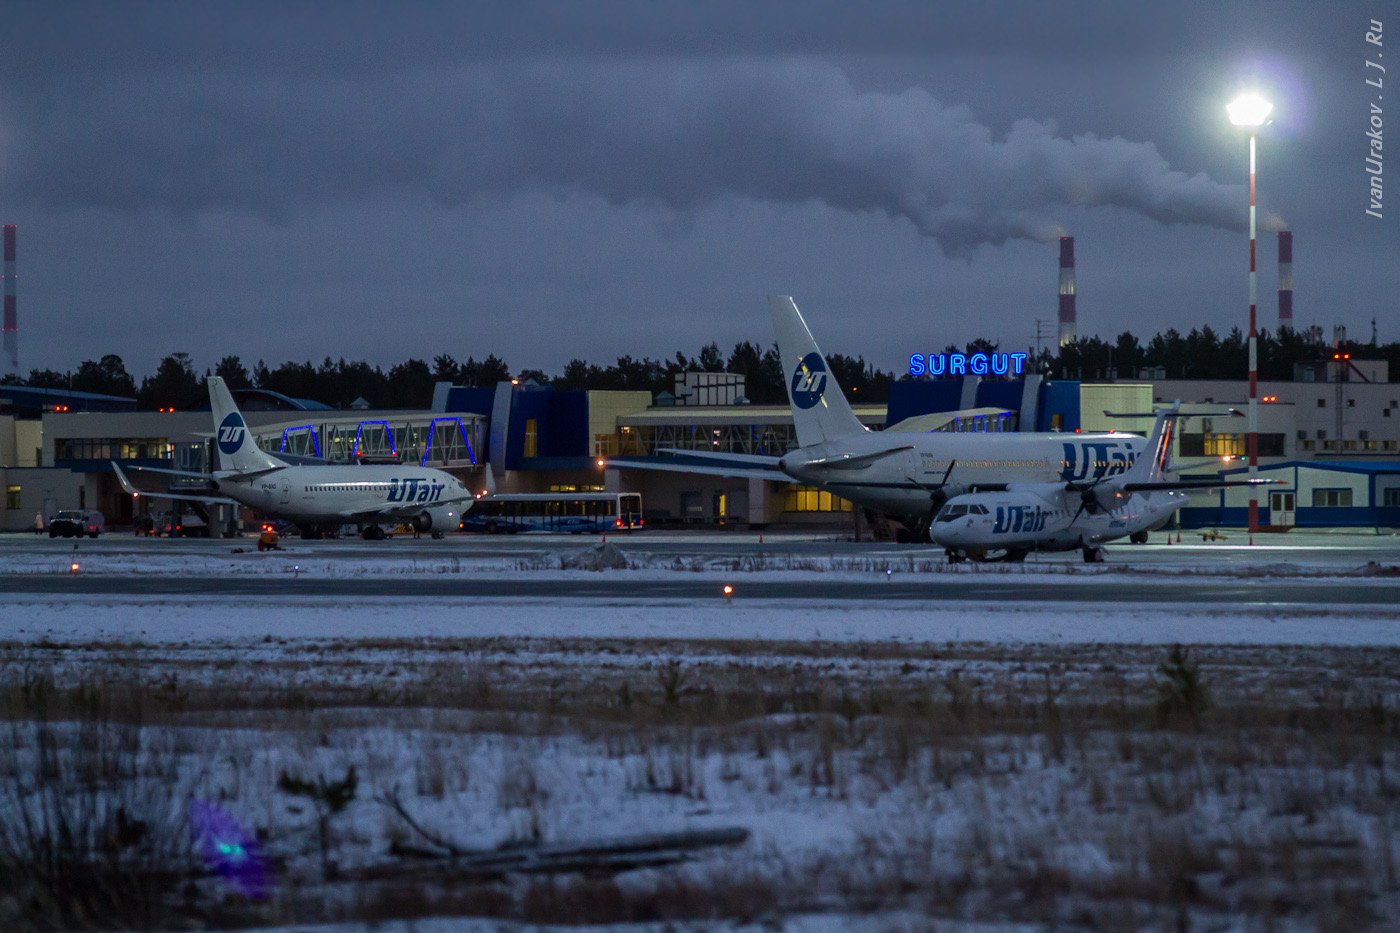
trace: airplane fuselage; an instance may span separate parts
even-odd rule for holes
[[[360,465],[356,466],[293,466],[241,481],[235,472],[221,471],[213,474],[220,493],[262,513],[300,523],[325,523],[349,521],[382,512],[385,522],[395,517],[438,512],[446,508],[437,503],[472,495],[456,477],[438,469],[388,465]],[[460,513],[469,505],[458,502],[450,508]]]
[[[1165,490],[1127,494],[1113,500],[1112,506],[1089,512],[1080,493],[1046,486],[1032,490],[1011,488],[1003,492],[965,495],[951,498],[930,527],[930,539],[949,550],[975,554],[1001,550],[1028,550],[1059,551],[1093,547],[1160,526],[1173,512],[1187,503],[1185,492]]]
[[[941,486],[941,500],[982,487],[1022,483],[1089,482],[1125,473],[1145,450],[1147,439],[1131,434],[1006,433],[1002,434],[937,432],[933,433],[870,432],[841,438],[839,442],[809,446],[788,452],[780,461],[780,468],[797,482],[820,486],[850,501],[911,522],[928,518],[933,491]],[[909,449],[901,450],[858,469],[807,466],[811,461],[837,456],[875,454],[908,445]]]

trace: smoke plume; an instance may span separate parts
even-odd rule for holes
[[[780,203],[822,202],[841,209],[902,217],[952,255],[1012,239],[1050,239],[1069,208],[1114,206],[1157,221],[1239,229],[1244,216],[1244,189],[1173,169],[1150,142],[1061,133],[1053,122],[1021,119],[997,135],[963,106],[944,104],[917,87],[898,93],[858,90],[839,67],[810,59],[687,62],[577,59],[563,63],[487,62],[364,78],[326,73],[122,75],[97,86],[79,77],[44,88],[44,106],[12,105],[3,116],[8,137],[0,193],[53,206],[170,210],[249,209],[277,218],[329,202],[409,195],[457,205],[484,194],[534,189],[587,192],[617,203],[646,202],[684,211],[730,196]]]

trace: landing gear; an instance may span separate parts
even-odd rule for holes
[[[369,525],[362,529],[361,534],[363,539],[369,541],[377,541],[384,540],[387,536],[383,528],[376,524],[374,525]]]
[[[297,525],[300,535],[303,540],[319,540],[325,536],[322,529],[314,525]]]
[[[1134,544],[1146,544],[1149,540],[1149,533],[1146,531],[1132,533],[1129,537],[1130,542]]]
[[[950,564],[971,561],[977,563],[1019,563],[1024,562],[1030,551],[1024,548],[988,549],[980,549],[964,550],[948,548],[944,550]]]
[[[1095,546],[1086,546],[1082,549],[1083,559],[1084,563],[1104,563],[1105,553],[1103,548]]]

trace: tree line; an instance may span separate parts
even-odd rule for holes
[[[117,354],[82,362],[74,371],[32,370],[26,380],[8,376],[2,382],[136,398],[139,410],[189,409],[206,399],[205,379],[210,375],[222,376],[232,389],[256,387],[345,409],[361,398],[375,409],[421,409],[430,406],[435,383],[447,380],[455,385],[490,386],[512,378],[565,389],[645,390],[654,394],[674,390],[676,375],[687,371],[728,372],[745,375],[748,400],[755,404],[786,404],[785,374],[776,348],[743,341],[726,356],[714,342],[702,348],[695,358],[680,352],[661,360],[623,356],[606,366],[574,358],[555,376],[533,368],[515,372],[496,355],[460,362],[445,353],[429,361],[413,358],[385,369],[362,361],[325,358],[319,366],[290,360],[273,369],[260,360],[249,370],[238,356],[227,356],[200,375],[185,352],[162,358],[155,372],[136,381]],[[1160,369],[1168,379],[1242,379],[1247,371],[1247,340],[1237,328],[1222,336],[1207,326],[1182,334],[1172,328],[1143,342],[1127,331],[1110,341],[1094,336],[1032,354],[1029,370],[1053,378],[1093,380],[1139,378],[1143,369]],[[1261,332],[1258,338],[1260,379],[1291,380],[1295,363],[1330,358],[1334,348],[1307,343],[1301,334],[1285,327],[1277,333]],[[828,355],[828,366],[853,403],[884,404],[891,383],[910,376],[881,370],[858,356]],[[1358,357],[1388,359],[1392,381],[1400,381],[1400,343],[1365,345],[1349,342],[1338,349]],[[963,348],[949,345],[947,352],[996,352],[1000,345],[977,339]]]

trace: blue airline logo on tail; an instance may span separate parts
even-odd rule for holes
[[[810,409],[820,402],[827,383],[826,365],[820,354],[812,351],[804,357],[794,371],[791,383],[791,393],[793,404],[802,409]]]
[[[234,455],[242,445],[246,432],[245,423],[238,413],[229,413],[222,422],[217,432],[218,448],[225,455]]]

